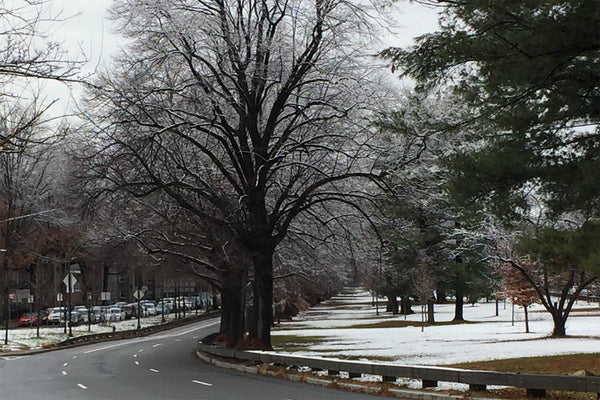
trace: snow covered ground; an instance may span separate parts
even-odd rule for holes
[[[383,360],[404,365],[441,365],[484,360],[579,353],[600,353],[600,306],[596,303],[578,302],[568,320],[566,327],[569,338],[549,338],[553,326],[550,314],[540,305],[529,307],[530,333],[525,333],[523,309],[515,306],[515,322],[512,326],[511,305],[500,303],[499,316],[495,317],[495,303],[478,303],[473,306],[467,303],[464,308],[464,318],[474,323],[426,326],[423,332],[420,326],[412,327],[377,328],[350,328],[358,324],[375,324],[379,322],[404,321],[404,316],[385,313],[385,300],[379,300],[380,315],[376,316],[376,308],[372,306],[370,293],[357,289],[338,296],[301,314],[291,322],[283,322],[271,335],[289,335],[319,338],[318,342],[292,354],[314,357]],[[454,304],[435,305],[435,322],[451,321],[454,315]],[[421,321],[420,306],[412,306],[417,313],[406,317],[408,321]]]
[[[54,325],[50,326],[40,326],[40,338],[37,337],[37,330],[35,326],[33,328],[25,327],[8,330],[8,344],[4,345],[5,333],[5,329],[0,330],[0,352],[7,352],[42,348],[44,345],[61,342],[67,339],[68,335],[64,333],[64,325],[58,326]],[[92,324],[90,333],[87,323],[72,327],[73,336],[79,336],[94,333],[100,333],[112,331],[114,325],[117,331],[128,330],[132,330],[137,328],[137,318],[123,321],[100,324]],[[146,317],[141,318],[141,328],[161,324],[161,316]],[[165,315],[165,319],[169,321],[175,318],[175,314]]]

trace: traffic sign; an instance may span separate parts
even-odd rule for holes
[[[67,274],[63,280],[63,282],[67,288],[66,292],[68,293],[72,293],[74,290],[75,285],[77,281],[77,280],[73,274]],[[69,287],[69,277],[71,285]]]
[[[144,293],[140,290],[136,290],[133,294],[134,297],[138,300],[142,299],[144,297]]]

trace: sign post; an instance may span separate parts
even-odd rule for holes
[[[71,322],[72,314],[71,310],[72,304],[72,292],[74,291],[74,287],[77,282],[77,280],[74,275],[70,271],[71,264],[68,265],[69,271],[67,275],[63,281],[67,287],[68,299],[68,308],[66,311],[65,316],[66,322],[65,320],[66,327],[68,323],[69,331],[69,337],[72,337],[72,320]]]
[[[29,307],[30,315],[30,327],[33,328],[33,319],[32,306],[34,302],[34,297],[33,295],[29,295],[28,298]]]
[[[137,300],[137,330],[141,329],[140,316],[142,312],[140,305],[140,301],[143,297],[145,293],[139,289],[133,293],[134,298],[138,299]]]

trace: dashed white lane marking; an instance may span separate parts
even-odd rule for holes
[[[214,385],[210,383],[197,380],[193,380],[192,382],[194,382],[194,383],[206,386],[212,386]]]
[[[200,337],[198,336],[194,336],[193,339],[197,339]]]
[[[163,344],[157,343],[159,344],[155,344],[151,347],[155,348],[160,346]]]
[[[183,339],[176,339],[175,342],[179,342]]]
[[[66,362],[64,363],[63,364],[64,367],[68,365],[68,362]]]
[[[144,351],[144,349],[140,349],[139,351],[138,349],[138,353],[140,353]]]
[[[134,354],[133,357],[136,358],[137,358],[138,354]]]
[[[77,359],[79,357],[77,356],[73,356],[73,359]]]
[[[78,383],[77,386],[82,389],[84,390],[88,389],[86,388],[88,387],[80,383]]]
[[[134,361],[135,365],[139,365],[140,364],[139,361],[135,361],[135,363]]]
[[[151,372],[158,373],[159,371],[155,369],[149,369]]]
[[[62,375],[65,375],[66,377],[67,373],[67,372],[63,370],[62,372],[61,370]]]

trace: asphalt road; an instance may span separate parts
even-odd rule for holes
[[[333,390],[311,385],[224,369],[208,365],[192,356],[198,339],[215,331],[218,325],[218,318],[188,325],[147,337],[102,343],[32,355],[17,357],[0,357],[0,400],[30,400],[109,399],[130,400],[178,399],[269,400],[342,400],[377,399],[378,397]]]

